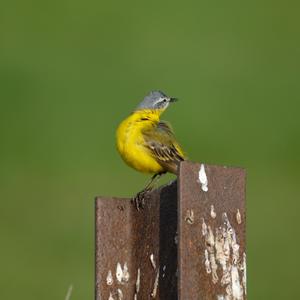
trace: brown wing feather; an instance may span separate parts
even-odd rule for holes
[[[184,160],[184,154],[176,140],[172,130],[168,123],[161,121],[155,125],[151,128],[143,131],[144,140],[146,141],[145,145],[150,152],[157,161],[160,164],[169,172],[177,174],[178,170],[178,166],[180,162]]]

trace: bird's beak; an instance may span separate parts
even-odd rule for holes
[[[178,98],[171,97],[169,101],[170,102],[174,102],[178,101]]]

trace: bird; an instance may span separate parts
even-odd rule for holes
[[[167,172],[178,175],[180,161],[185,160],[185,154],[176,139],[172,127],[168,122],[160,120],[162,113],[167,109],[169,105],[179,100],[173,97],[169,97],[161,91],[155,90],[146,95],[140,103],[129,116],[122,121],[119,125],[116,132],[116,141],[117,149],[121,157],[125,162],[129,166],[140,172],[152,175],[151,179],[144,189],[137,194],[132,200],[138,210],[144,207],[145,201],[145,197],[153,188],[155,180]]]

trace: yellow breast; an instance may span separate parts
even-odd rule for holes
[[[153,158],[147,148],[144,146],[145,142],[142,134],[142,130],[148,127],[153,126],[159,122],[159,115],[151,111],[139,111],[132,114],[120,124],[117,130],[116,136],[117,142],[117,148],[123,160],[131,167],[141,172],[148,173],[159,173],[163,171],[163,167]],[[146,121],[141,119],[145,119],[149,119]]]

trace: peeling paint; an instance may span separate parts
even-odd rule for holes
[[[121,264],[118,262],[117,264],[116,273],[116,277],[119,283],[120,281],[121,283],[123,276],[123,272]]]
[[[192,210],[187,210],[185,220],[188,224],[192,225],[194,222],[194,211]]]
[[[218,282],[218,276],[217,272],[218,266],[216,262],[215,255],[214,247],[215,245],[215,241],[213,232],[210,226],[208,226],[207,235],[206,233],[205,240],[206,246],[209,256],[210,265],[212,276],[212,280],[214,284]]]
[[[128,269],[127,263],[125,262],[123,270],[123,278],[125,282],[128,282],[129,281],[130,275]]]
[[[213,230],[210,225],[207,226],[204,219],[202,221],[202,235],[205,239],[204,262],[207,274],[211,274],[211,281],[215,284],[219,281],[218,274],[221,276],[220,283],[225,289],[225,294],[217,296],[217,299],[232,300],[243,300],[246,293],[246,256],[245,252],[241,258],[240,253],[240,246],[238,243],[236,233],[229,220],[226,212],[222,214],[223,225]],[[217,270],[221,267],[221,271]]]
[[[123,269],[120,263],[118,262],[116,270],[116,277],[119,283],[124,284],[129,281],[130,275],[128,271],[128,267],[126,261],[124,264]]]
[[[205,237],[206,246],[208,250],[209,253],[212,253],[214,251],[215,241],[213,232],[210,226],[206,227],[208,228],[207,233]]]
[[[225,239],[226,231],[224,228],[218,228],[216,231],[215,245],[216,255],[217,262],[219,263],[222,269],[221,285],[223,286],[229,284],[230,282],[230,273],[228,268],[228,264],[230,257],[230,247],[228,239]]]
[[[218,266],[216,262],[215,255],[214,253],[210,253],[210,259],[212,274],[212,280],[215,285],[218,281],[219,280],[217,272]]]
[[[209,191],[208,190],[208,182],[205,170],[204,164],[201,164],[199,172],[199,181],[201,184],[201,189],[205,192]]]
[[[106,280],[107,285],[112,285],[113,283],[113,278],[111,270],[109,270]]]
[[[236,218],[238,224],[241,224],[242,222],[241,215],[239,209],[237,209]]]
[[[246,258],[246,253],[243,253],[243,262],[241,268],[241,269],[243,273],[243,275],[242,279],[245,295],[247,294],[247,273]]]
[[[151,295],[152,298],[155,298],[157,294],[159,279],[159,271],[158,269],[156,276],[153,289]]]
[[[109,300],[115,300],[112,295],[111,292],[108,299]]]
[[[238,269],[236,265],[233,265],[231,269],[231,273],[232,289],[232,295],[234,299],[238,299],[239,300],[243,299],[243,289],[240,282],[239,273]]]
[[[205,222],[204,217],[202,220],[202,234],[204,237],[207,233],[207,226]]]
[[[156,269],[156,264],[154,259],[154,255],[153,252],[150,256],[151,266],[152,264],[153,269]]]
[[[216,214],[214,207],[214,205],[211,205],[211,213],[210,213],[212,218],[215,219],[217,215]]]
[[[123,300],[124,299],[122,290],[121,289],[117,289],[118,300]]]
[[[137,275],[136,283],[135,287],[136,293],[139,293],[140,287],[140,268],[138,268]]]
[[[207,249],[205,249],[205,263],[206,271],[209,275],[211,272],[211,267],[210,263],[209,256]]]

